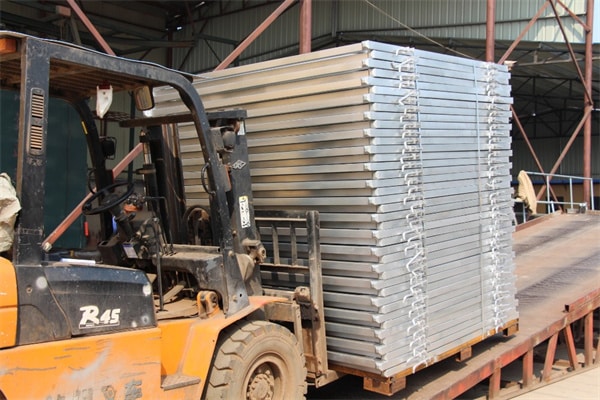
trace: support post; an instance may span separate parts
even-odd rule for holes
[[[575,67],[584,89],[584,116],[582,120],[583,130],[583,176],[586,178],[591,178],[591,112],[593,109],[592,90],[592,39],[593,17],[594,0],[588,0],[587,5],[587,11],[586,24],[583,26],[586,32],[585,39],[585,57],[584,64],[585,68],[584,73],[582,73],[571,45],[568,38],[555,4],[552,0],[548,0],[554,12],[558,24],[561,31]],[[590,180],[584,179],[583,184],[583,200],[591,205],[590,192]],[[566,10],[572,14],[568,8],[562,3],[560,3]]]
[[[557,332],[551,336],[548,342],[544,364],[544,370],[543,368],[542,378],[544,382],[548,382],[551,380],[551,376],[552,368],[554,364],[554,359],[556,351],[556,348],[558,340],[558,332]]]
[[[522,379],[523,383],[523,388],[527,388],[532,385],[533,381],[533,366],[534,356],[533,349],[529,349],[524,355],[522,361],[523,365],[522,373],[523,373]]]
[[[593,343],[594,334],[593,329],[593,311],[584,316],[584,363],[585,367],[590,367],[593,363],[594,352]]]
[[[577,58],[575,54],[572,46],[568,38],[566,30],[563,24],[560,16],[553,1],[552,0],[548,0],[553,10],[555,17],[564,39],[565,45],[566,45],[574,65],[576,71],[581,81],[584,86],[584,94],[586,99],[591,102],[591,92],[589,91],[585,81],[584,75],[581,70],[577,61]]]
[[[497,366],[496,366],[493,373],[491,375],[489,379],[489,385],[488,398],[490,399],[494,399],[498,397],[500,391],[501,377],[501,368]]]
[[[600,364],[600,339],[598,339],[596,344],[595,355],[594,364]],[[599,316],[598,323],[600,327],[600,318]]]
[[[583,131],[583,174],[584,178],[591,178],[591,155],[592,151],[591,146],[592,120],[591,112],[594,107],[591,90],[592,86],[592,63],[593,53],[592,42],[593,20],[594,0],[587,0],[587,14],[586,21],[587,25],[585,39],[584,90],[586,90],[586,94],[584,97],[584,112],[589,114],[584,124]],[[584,179],[583,184],[583,200],[591,204],[590,191],[590,179]]]
[[[576,352],[574,339],[571,327],[569,323],[563,330],[564,337],[567,348],[567,352],[571,368],[576,371],[579,367],[579,365],[577,360],[577,356]]]
[[[300,0],[300,10],[299,33],[299,54],[311,53],[312,28],[312,0]]]

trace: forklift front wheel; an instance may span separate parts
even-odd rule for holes
[[[228,328],[219,342],[212,367],[209,376],[204,399],[227,399],[270,400],[304,399],[307,389],[305,359],[296,337],[286,328],[277,324],[260,320],[252,321],[239,321]]]

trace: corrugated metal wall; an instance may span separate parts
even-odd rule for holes
[[[485,39],[486,0],[313,0],[313,39],[324,38],[355,32],[405,36],[415,34],[404,27],[408,26],[430,38],[454,38]],[[273,23],[270,28],[241,55],[242,64],[252,63],[297,53],[299,6],[294,6]],[[231,15],[209,19],[202,30],[202,34],[239,42],[271,14],[278,4],[269,4]],[[514,40],[546,0],[498,0],[496,4],[496,39],[501,40]],[[233,50],[234,45],[210,40],[201,40],[189,55],[187,49],[174,49],[174,67],[185,71],[198,72],[212,69]],[[547,7],[533,29],[523,38],[527,41],[565,42],[551,8]],[[558,5],[569,40],[575,43],[584,43],[583,28]],[[586,0],[563,0],[569,8],[584,19]],[[174,35],[176,40],[190,38],[200,26],[187,26]]]
[[[555,137],[532,140],[532,145],[545,171],[549,172],[565,147],[569,138],[565,137],[558,138]],[[574,142],[567,153],[556,173],[566,175],[582,176],[583,144],[580,136]],[[517,139],[513,141],[513,156],[512,160],[513,166],[513,175],[516,176],[520,170],[533,171],[539,171],[524,141]],[[600,169],[600,158],[592,155],[592,171],[597,174]],[[600,154],[600,147],[597,140],[592,140],[592,154],[596,155]],[[519,135],[513,132],[513,136]]]
[[[436,38],[456,38],[485,39],[486,10],[487,4],[486,0],[374,0],[351,0],[337,3],[339,7],[338,31],[389,29],[388,34],[398,34],[394,29],[401,29],[404,24],[429,37]],[[501,40],[514,40],[546,0],[498,0],[496,4],[496,39]],[[528,41],[564,42],[563,38],[551,8],[547,7],[532,30],[523,39]],[[571,41],[581,44],[584,40],[582,28],[568,14],[560,5],[557,9],[564,18],[563,23]],[[567,0],[563,2],[575,13],[584,16],[586,0]],[[400,34],[410,34],[405,31]]]
[[[313,0],[312,26],[313,50],[332,45],[332,38],[354,33],[385,35],[417,35],[407,30],[405,25],[431,38],[450,38],[485,39],[485,29],[487,0]],[[294,6],[283,15],[252,45],[240,57],[240,64],[246,64],[297,54],[299,6]],[[542,0],[496,0],[496,40],[514,41],[546,1]],[[203,34],[237,40],[246,36],[276,8],[277,4],[271,4],[228,16],[209,20],[203,30]],[[190,55],[185,49],[176,49],[174,55],[174,67],[195,72],[210,70],[233,50],[234,45],[201,40]],[[551,9],[548,5],[534,26],[524,37],[523,41],[564,43],[564,39]],[[545,170],[549,170],[556,160],[567,138],[533,139]],[[582,146],[576,143],[563,162],[560,173],[582,175]],[[584,34],[582,27],[561,6],[557,6],[570,42],[584,43]],[[522,141],[515,140],[514,170],[537,170],[533,160]],[[584,20],[587,0],[562,0],[566,6]],[[190,37],[192,28],[188,26],[179,33],[180,38]],[[593,156],[592,172],[600,171],[600,160]],[[598,142],[593,139],[593,154],[599,154]]]
[[[236,42],[240,42],[249,34],[277,8],[278,4],[270,4],[263,7],[252,8],[232,16],[216,17],[210,19],[202,31],[202,35],[225,39],[221,41],[200,39],[197,46],[193,50],[183,49],[174,49],[173,67],[190,72],[199,72],[213,69],[217,65],[233,51]],[[299,19],[297,7],[293,7],[274,21],[267,31],[251,44],[249,48],[242,54],[242,59],[246,59],[245,63],[252,63],[299,53],[298,52],[298,23]],[[192,37],[196,28],[188,25],[175,35],[174,40],[181,40]],[[229,40],[233,43],[225,43]]]

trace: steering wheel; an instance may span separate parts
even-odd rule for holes
[[[117,205],[125,201],[134,191],[134,184],[131,182],[118,182],[107,186],[95,192],[82,206],[82,213],[85,215],[93,215],[101,213],[108,210]],[[117,197],[109,196],[113,190],[122,186],[127,186],[126,192]],[[107,196],[100,204],[98,207],[93,208],[92,203],[100,197],[107,195]]]

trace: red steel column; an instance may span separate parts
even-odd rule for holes
[[[92,35],[106,53],[112,55],[116,55],[108,44],[83,11],[76,2],[75,0],[67,0],[67,2],[73,10],[78,16]]]
[[[487,0],[486,23],[486,62],[495,62],[495,0]]]
[[[586,178],[591,178],[591,155],[592,151],[591,146],[592,118],[592,111],[594,107],[591,90],[592,86],[592,58],[593,54],[592,47],[593,16],[594,0],[587,0],[587,15],[586,22],[587,26],[585,40],[585,54],[584,89],[588,92],[584,97],[584,113],[590,113],[585,121],[583,129],[583,176]],[[583,185],[583,200],[591,204],[590,193],[590,180],[584,180]]]
[[[302,54],[311,52],[312,28],[312,0],[300,0],[300,10],[299,33],[299,53]]]
[[[271,23],[275,20],[297,0],[284,0],[279,7],[276,8],[270,15],[233,50],[215,69],[215,71],[225,69],[259,36],[269,27]]]

